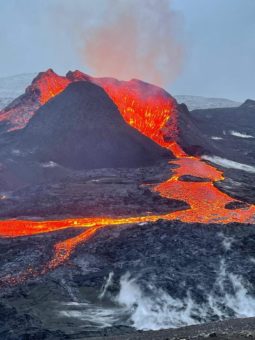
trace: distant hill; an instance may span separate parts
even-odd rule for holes
[[[220,108],[195,110],[190,113],[191,121],[195,122],[196,126],[202,135],[203,135],[208,137],[200,141],[200,146],[205,147],[205,141],[211,138],[211,142],[217,147],[213,151],[214,155],[220,156],[227,155],[228,158],[234,161],[240,162],[251,165],[255,165],[255,135],[254,131],[255,113],[255,100],[248,99],[241,105],[235,108]]]
[[[223,98],[212,98],[199,96],[181,95],[175,95],[176,100],[180,103],[185,103],[189,110],[203,109],[218,108],[236,107],[240,105],[242,103],[231,100]]]
[[[12,101],[19,96],[24,93],[26,87],[30,85],[30,84],[37,74],[35,73],[28,73],[6,77],[0,77],[0,109],[1,109],[8,105]],[[211,98],[199,96],[183,95],[176,95],[175,98],[180,103],[185,103],[189,110],[202,109],[212,108],[231,107],[235,107],[240,105],[241,103],[231,100],[223,98]]]
[[[24,74],[16,75],[8,77],[0,77],[0,109],[1,109],[8,105],[13,99],[19,96],[23,93],[24,93],[25,88],[30,84],[32,80],[36,75],[35,73],[27,73],[29,74]]]

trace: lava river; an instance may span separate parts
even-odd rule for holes
[[[0,221],[0,237],[19,237],[51,232],[62,229],[73,228],[78,228],[82,231],[76,236],[60,242],[56,244],[53,258],[40,270],[31,268],[16,277],[12,276],[4,278],[0,281],[10,284],[21,282],[34,275],[39,275],[55,268],[68,259],[78,244],[88,241],[99,229],[109,226],[115,226],[148,222],[154,222],[160,219],[171,220],[178,220],[188,223],[216,223],[225,224],[234,222],[243,223],[254,223],[255,211],[255,206],[251,205],[241,209],[230,210],[225,208],[226,204],[233,202],[232,198],[215,187],[214,182],[224,179],[222,172],[197,157],[192,157],[185,154],[176,142],[164,142],[161,130],[166,122],[171,118],[173,118],[173,125],[176,117],[170,117],[176,114],[173,108],[173,99],[169,96],[160,96],[160,91],[146,96],[142,93],[138,83],[134,80],[130,89],[130,82],[118,82],[110,80],[96,79],[95,83],[102,86],[118,107],[125,120],[131,125],[161,145],[169,149],[177,158],[169,163],[175,165],[172,176],[166,181],[152,188],[165,198],[181,200],[187,202],[191,208],[162,215],[131,216],[127,218],[120,217],[116,218],[104,217],[68,219],[47,221],[8,220]],[[183,181],[182,176],[191,176],[200,178],[200,181]],[[173,133],[178,133],[173,126]]]

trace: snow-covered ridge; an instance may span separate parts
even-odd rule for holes
[[[0,77],[0,109],[8,105],[11,101],[19,96],[24,93],[26,88],[31,82],[36,75],[35,73],[29,73],[27,74],[23,74],[7,77]]]
[[[241,103],[231,100],[223,98],[211,98],[199,96],[181,95],[174,95],[174,96],[178,102],[179,103],[185,103],[190,111],[192,110],[199,109],[221,108],[232,107],[237,107],[241,105]]]

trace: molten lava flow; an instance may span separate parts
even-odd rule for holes
[[[39,74],[34,80],[31,85],[27,88],[26,92],[31,92],[31,93],[35,92],[38,93],[39,98],[38,99],[41,105],[45,104],[47,102],[52,98],[59,94],[60,93],[70,84],[70,80],[69,80],[65,77],[60,76],[56,74],[53,70],[49,69],[48,71],[40,73]]]
[[[134,80],[127,82],[118,82],[107,79],[97,79],[93,81],[101,86],[111,98],[118,108],[126,122],[151,139],[160,145],[167,148],[177,157],[185,156],[184,152],[174,141],[178,136],[176,101],[162,89]],[[172,119],[172,124],[171,129],[173,133],[173,142],[165,142],[163,137],[162,130],[166,123],[171,117]]]
[[[168,148],[177,157],[182,157],[186,155],[176,142],[178,139],[178,115],[177,102],[164,90],[156,86],[137,80],[125,81],[121,81],[111,78],[94,78],[78,71],[67,73],[66,77],[57,75],[53,70],[49,69],[48,71],[39,73],[28,88],[20,103],[8,107],[0,113],[0,121],[8,121],[10,126],[9,131],[15,130],[25,127],[29,120],[38,108],[63,91],[71,82],[80,81],[89,81],[103,88],[116,105],[126,122],[154,141],[162,146]],[[169,119],[171,119],[170,130],[171,142],[165,142],[163,137],[162,130]]]
[[[42,270],[28,268],[28,270],[16,276],[9,276],[0,280],[0,284],[15,284],[23,282],[29,278],[43,274],[49,270],[52,270],[63,263],[68,260],[74,249],[80,244],[90,239],[98,230],[108,226],[115,226],[131,224],[135,224],[143,222],[155,222],[160,219],[171,220],[178,220],[189,223],[218,223],[225,224],[234,222],[245,223],[253,223],[255,214],[255,206],[251,206],[243,209],[229,210],[225,208],[226,204],[232,202],[232,198],[220,191],[213,185],[213,181],[217,181],[223,179],[223,174],[213,167],[194,157],[187,157],[170,162],[178,166],[174,171],[173,176],[167,181],[156,186],[154,189],[159,192],[161,196],[172,199],[177,199],[185,201],[190,205],[189,209],[162,215],[150,215],[137,217],[121,218],[87,218],[44,221],[30,221],[18,220],[0,221],[0,235],[7,237],[28,236],[42,233],[46,233],[61,229],[74,228],[82,228],[83,231],[79,235],[60,242],[55,245],[54,257],[46,264]],[[210,182],[183,182],[178,179],[184,175],[188,175],[208,179]]]
[[[165,91],[159,87],[134,79],[130,81],[121,81],[111,78],[96,78],[90,77],[78,71],[67,73],[67,78],[73,81],[89,81],[103,88],[118,108],[125,121],[130,125],[160,145],[168,149],[177,157],[183,157],[187,155],[185,153],[176,142],[178,138],[178,113],[176,100]],[[162,130],[171,117],[171,141],[167,143],[164,139]]]
[[[170,162],[179,166],[179,167],[175,169],[172,177],[167,181],[158,185],[154,188],[162,196],[171,199],[177,199],[185,201],[190,205],[190,209],[183,211],[178,211],[169,215],[167,219],[176,219],[184,222],[193,223],[219,223],[224,224],[236,222],[241,223],[254,223],[255,219],[255,206],[253,205],[246,208],[233,210],[226,209],[225,206],[234,200],[229,196],[222,192],[214,186],[213,182],[218,181],[223,179],[223,173],[211,166],[205,163],[198,158],[193,157],[189,157]],[[179,178],[184,175],[187,175],[210,180],[209,182],[188,182],[180,181]]]
[[[164,144],[163,137],[161,131],[170,116],[175,101],[169,96],[160,94],[161,89],[152,90],[146,85],[144,89],[140,82],[133,80],[129,82],[112,82],[109,80],[102,80],[94,80],[97,84],[104,88],[104,89],[112,99],[117,106],[123,117],[128,123],[153,140],[160,144]],[[144,90],[149,91],[146,94]]]
[[[24,128],[28,122],[38,109],[52,98],[64,90],[71,82],[68,78],[57,75],[53,70],[50,69],[44,72],[39,73],[37,77],[33,81],[31,85],[27,87],[25,93],[14,101],[0,112],[0,121],[7,123],[8,131],[11,131]]]
[[[36,235],[36,234],[52,232],[57,230],[61,230],[69,228],[84,228],[99,227],[103,226],[112,225],[134,224],[138,223],[151,221],[151,222],[155,221],[163,215],[150,215],[148,216],[143,216],[124,218],[123,217],[117,218],[102,217],[88,218],[81,218],[60,220],[40,221],[16,220],[6,220],[0,221],[0,235],[4,237],[14,237]]]
[[[103,88],[108,95],[116,105],[124,119],[127,123],[160,145],[168,149],[177,157],[183,157],[187,156],[181,148],[176,142],[178,138],[178,112],[176,100],[165,91],[162,88],[134,79],[130,81],[121,81],[111,78],[97,78],[91,77],[78,71],[76,71],[67,73],[67,78],[71,81],[89,81]],[[162,131],[169,119],[171,119],[171,129],[170,133],[171,137],[171,141],[165,142]]]
[[[128,82],[121,82],[108,78],[91,78],[77,71],[68,73],[67,78],[62,79],[59,84],[55,84],[55,80],[50,79],[46,87],[47,91],[41,90],[40,102],[42,103],[61,91],[69,82],[81,80],[90,81],[102,87],[114,101],[126,122],[159,144],[169,149],[178,159],[169,162],[177,167],[173,170],[173,176],[165,182],[158,185],[154,188],[161,196],[171,199],[183,200],[190,205],[189,209],[162,215],[150,215],[137,217],[121,218],[81,218],[52,221],[30,221],[18,220],[0,221],[0,235],[6,237],[28,236],[68,228],[81,228],[82,232],[79,235],[56,244],[54,257],[46,264],[42,270],[34,270],[30,268],[20,275],[3,278],[0,282],[10,284],[15,284],[37,275],[43,274],[48,270],[52,270],[68,259],[77,245],[90,239],[98,230],[107,226],[114,226],[147,222],[154,222],[159,219],[172,220],[178,220],[190,223],[218,223],[225,224],[234,222],[245,223],[254,223],[255,206],[251,205],[245,208],[233,210],[225,209],[226,204],[233,202],[232,198],[215,187],[213,183],[223,179],[223,173],[197,157],[190,157],[186,155],[176,141],[178,136],[177,122],[178,118],[175,100],[163,90],[148,84],[135,80]],[[169,118],[171,122],[171,133],[172,141],[168,142],[163,140],[162,129]],[[208,180],[199,182],[187,182],[179,179],[183,176],[192,176]],[[45,89],[42,82],[40,88]]]

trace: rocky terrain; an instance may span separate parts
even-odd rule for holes
[[[99,231],[88,243],[81,244],[66,263],[55,270],[35,277],[31,271],[24,284],[15,285],[5,284],[3,279],[11,272],[15,272],[17,276],[29,267],[39,269],[44,267],[53,255],[52,251],[55,243],[77,235],[80,231],[71,230],[14,239],[1,239],[1,321],[1,339],[24,339],[27,333],[28,338],[43,339],[83,339],[93,336],[115,335],[117,339],[126,333],[131,334],[122,338],[143,338],[140,332],[136,335],[132,326],[141,329],[152,329],[169,328],[220,320],[227,318],[251,316],[255,304],[254,293],[254,244],[255,240],[254,225],[205,225],[161,221],[151,224],[113,227]],[[227,323],[225,327],[219,324],[159,333],[145,333],[144,337],[153,338],[165,336],[171,338],[205,338],[212,333],[221,334],[227,326],[231,332],[239,332],[241,337],[254,331],[253,322],[248,322]],[[15,318],[15,330],[11,324]]]
[[[216,186],[235,197],[251,203],[255,203],[255,198],[254,194],[255,190],[253,181],[255,170],[255,138],[254,127],[255,101],[248,100],[240,106],[235,108],[226,108],[199,110],[193,111],[189,114],[192,122],[204,138],[199,138],[199,147],[188,147],[189,151],[206,155],[205,158],[220,169],[224,170],[224,181],[216,182]]]
[[[124,121],[117,108],[104,91],[98,86],[88,82],[75,82],[60,94],[41,107],[34,115],[24,129],[19,130],[7,137],[8,143],[4,139],[0,157],[4,160],[14,150],[18,150],[18,156],[22,159],[42,162],[48,162],[52,161],[68,168],[80,169],[89,168],[101,168],[136,167],[153,164],[161,159],[171,159],[171,154],[146,137],[142,135]]]
[[[113,339],[167,339],[200,339],[214,337],[220,339],[254,337],[253,319],[227,321],[223,320],[254,317],[255,313],[255,288],[254,284],[255,238],[253,213],[255,198],[253,187],[254,167],[254,140],[253,125],[255,109],[254,102],[250,100],[235,108],[189,111],[185,104],[179,105],[173,97],[162,89],[135,79],[125,82],[109,78],[94,78],[77,71],[60,76],[50,70],[39,74],[25,92],[1,111],[0,162],[0,269],[0,338],[6,340],[41,339],[82,339],[108,336]],[[47,229],[47,224],[63,227]],[[21,224],[25,231],[17,230]]]
[[[203,134],[209,137],[214,145],[217,152],[216,156],[223,156],[234,161],[251,165],[255,165],[254,144],[255,142],[254,127],[255,101],[251,100],[247,100],[241,105],[235,108],[222,108],[218,109],[196,110],[190,113],[192,119]]]
[[[30,185],[26,185],[23,180],[21,187],[14,190],[3,191],[0,203],[0,214],[1,218],[13,218],[18,217],[26,218],[39,217],[43,219],[56,219],[60,217],[105,216],[137,216],[147,214],[160,214],[175,210],[184,209],[190,207],[185,201],[171,200],[164,198],[150,189],[151,186],[169,178],[171,171],[171,167],[164,163],[153,167],[148,167],[133,169],[128,168],[110,169],[101,169],[86,171],[78,171],[62,168],[62,173],[54,167],[42,168],[44,171],[40,178],[42,183],[33,184],[30,179]],[[33,180],[38,182],[39,173]],[[29,171],[36,170],[35,166]],[[56,172],[55,178],[54,171]]]

